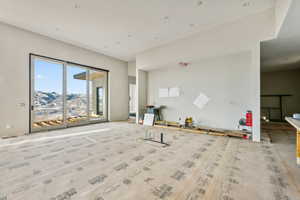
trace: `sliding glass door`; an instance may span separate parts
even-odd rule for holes
[[[68,63],[68,62],[36,56],[31,56],[31,126],[32,132],[79,125],[93,123],[103,121],[107,121],[107,82],[108,72],[106,71]]]
[[[90,120],[94,121],[101,120],[105,120],[107,117],[107,112],[106,107],[107,101],[106,97],[107,85],[107,73],[93,70],[89,70],[89,88],[90,100],[89,104],[90,104],[89,108],[90,116]]]
[[[67,82],[66,87],[67,85],[66,94],[66,107],[67,123],[70,125],[76,125],[84,123],[86,123],[88,119],[88,83],[87,79],[88,75],[88,71],[87,69],[72,65],[67,65]]]
[[[56,128],[60,127],[64,125],[63,118],[64,120],[63,109],[63,64],[58,62],[36,58],[34,61],[34,68],[32,68],[32,75],[33,73],[32,82],[32,102],[31,106],[32,114],[31,116],[32,120],[32,128],[36,130],[46,129],[51,128]]]

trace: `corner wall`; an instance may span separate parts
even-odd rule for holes
[[[65,43],[43,36],[8,25],[0,23],[0,89],[1,93],[0,100],[0,136],[4,136],[23,135],[29,131],[29,54],[33,53],[86,65],[102,68],[109,70],[109,120],[113,121],[118,120],[126,120],[128,117],[128,70],[127,63],[113,58]]]
[[[191,65],[185,68],[178,66],[174,67],[170,66],[166,66],[162,69],[148,72],[148,103],[158,105],[166,105],[167,109],[163,109],[163,116],[165,120],[176,121],[180,118],[192,117],[199,125],[236,130],[240,119],[248,110],[254,111],[255,115],[259,106],[257,100],[259,100],[259,90],[257,90],[258,83],[256,83],[257,78],[252,78],[257,76],[260,72],[259,67],[253,68],[253,51],[247,51],[236,54],[206,59],[191,63]],[[179,97],[159,98],[159,88],[169,88],[176,87],[180,88],[181,93]],[[200,109],[192,103],[201,92],[211,99],[203,109]],[[255,94],[255,98],[251,97]]]
[[[142,70],[136,69],[137,78],[136,76],[137,84],[137,100],[136,107],[137,105],[136,112],[137,110],[136,117],[136,123],[138,123],[140,118],[141,117],[142,117],[145,112],[145,106],[147,105],[148,87],[148,72]]]
[[[286,17],[290,7],[292,4],[293,0],[276,0],[275,7],[275,14],[276,36],[278,36],[278,35]]]
[[[242,69],[247,66],[246,70],[247,76],[245,80],[249,80],[247,86],[240,88],[240,83],[244,85],[244,80],[237,81],[230,87],[225,88],[227,93],[231,94],[231,90],[238,91],[241,89],[246,90],[246,95],[250,99],[243,101],[237,96],[239,102],[228,100],[223,105],[226,112],[226,107],[229,101],[233,104],[241,104],[237,106],[230,105],[231,110],[227,110],[226,115],[232,116],[230,112],[234,113],[231,123],[223,116],[224,123],[220,122],[221,120],[215,121],[210,118],[205,121],[209,124],[214,124],[225,128],[228,127],[234,128],[237,123],[237,119],[241,117],[237,113],[240,115],[248,109],[253,111],[253,141],[260,141],[260,42],[276,38],[276,28],[275,9],[271,8],[263,12],[243,18],[233,23],[229,23],[185,39],[179,40],[175,42],[140,53],[136,57],[137,65],[139,69],[149,71],[157,69],[164,70],[165,67],[178,67],[178,62],[183,62],[194,63],[200,60],[213,60],[224,56],[235,55],[245,52],[250,52],[251,56],[241,64]],[[215,63],[220,69],[208,72],[208,74],[203,74],[203,72],[198,72],[199,77],[206,79],[206,76],[212,79],[206,83],[202,83],[205,87],[210,83],[216,81],[214,77],[219,75],[219,72],[226,74],[230,73],[222,69],[223,65]],[[172,79],[172,75],[166,74],[159,76],[163,79]],[[245,76],[237,67],[237,71],[240,76]],[[205,69],[205,64],[198,63],[203,70]],[[233,66],[235,66],[237,60],[233,59]],[[229,69],[231,73],[235,74],[234,70]],[[218,91],[211,88],[215,94]],[[184,102],[180,105],[187,106]],[[221,74],[221,80],[225,81]],[[173,117],[177,120],[178,115]],[[193,112],[192,106],[189,109]],[[221,95],[225,91],[220,91]],[[148,102],[152,104],[157,102]],[[242,102],[247,102],[247,104],[241,103]],[[174,85],[168,87],[176,86],[174,82]],[[236,96],[234,92],[233,97]],[[196,84],[198,82],[194,80]]]
[[[261,82],[260,78],[261,74],[260,51],[261,53],[260,46],[260,42],[257,42],[253,47],[251,50],[252,54],[251,66],[249,75],[251,79],[251,82],[249,94],[249,98],[251,99],[251,104],[248,106],[251,106],[251,110],[253,113],[253,141],[258,142],[260,142],[261,138],[261,119],[260,121],[261,115],[261,103],[260,94],[261,96],[260,87]]]
[[[131,61],[129,62],[128,63],[128,76],[135,77],[136,77],[136,62],[135,61]]]

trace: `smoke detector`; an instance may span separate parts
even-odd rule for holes
[[[197,4],[199,6],[203,5],[203,1],[198,1]]]

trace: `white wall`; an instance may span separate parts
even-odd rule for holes
[[[244,89],[248,89],[248,96],[249,100],[246,109],[243,109],[243,113],[248,109],[253,110],[253,120],[254,124],[253,131],[253,141],[260,141],[260,42],[266,40],[275,38],[276,34],[276,29],[275,10],[272,8],[264,12],[243,18],[233,23],[229,23],[211,30],[207,31],[185,39],[179,40],[173,43],[146,51],[141,53],[136,56],[137,69],[150,71],[154,69],[158,69],[162,70],[167,67],[178,67],[178,62],[186,62],[193,63],[205,59],[215,59],[222,56],[238,54],[242,52],[250,52],[251,56],[247,61],[242,63],[242,66],[248,66],[248,74],[251,84]],[[242,113],[233,106],[231,110],[235,115],[233,120],[230,124],[226,118],[223,118],[224,122],[211,122],[207,121],[208,125],[216,124],[216,127],[220,126],[224,128],[229,127],[233,128],[234,124],[237,124],[237,113],[243,114]],[[167,79],[172,78],[172,75],[167,74],[161,75],[157,74],[158,79]],[[232,87],[239,90],[238,80]],[[213,70],[204,75],[209,77],[213,74]],[[219,74],[219,69],[213,68],[215,69],[214,74]],[[231,93],[232,88],[227,88],[227,93]],[[187,104],[182,104],[183,108],[185,108]],[[215,77],[210,77],[213,82]],[[232,69],[229,73],[235,73]],[[212,92],[216,92],[212,87]],[[222,71],[222,66],[221,64],[220,69]],[[239,81],[243,84],[243,80]],[[177,120],[177,116],[174,116]],[[222,105],[226,106],[227,104]]]
[[[145,107],[147,104],[148,86],[148,72],[141,70],[136,69],[138,70],[136,70],[137,78],[136,76],[137,82],[137,91],[136,97],[137,95],[137,100],[136,107],[137,105],[136,112],[137,110],[136,117],[136,122],[138,123],[139,118],[143,115],[145,111]]]
[[[250,106],[253,113],[253,141],[258,142],[260,141],[261,137],[261,119],[260,121],[261,116],[261,112],[260,107],[261,107],[261,103],[260,94],[261,96],[260,87],[261,81],[260,77],[261,73],[260,52],[260,42],[256,42],[251,50],[252,54],[251,66],[249,75],[251,80],[251,83],[249,93],[249,97],[251,100],[251,104],[248,106]]]
[[[128,62],[128,76],[136,77],[136,62],[135,61],[132,61]]]
[[[148,103],[168,106],[163,111],[163,116],[165,120],[178,121],[179,117],[184,118],[189,116],[202,125],[228,129],[237,129],[239,120],[247,110],[253,110],[253,101],[250,96],[251,85],[255,84],[250,73],[255,73],[252,69],[252,53],[249,51],[237,54],[203,60],[198,61],[185,68],[178,66],[175,68],[170,66],[166,66],[162,69],[148,72]],[[180,97],[159,98],[158,94],[159,88],[169,88],[172,87],[179,87],[181,91]],[[193,103],[196,98],[201,93],[206,95],[212,100],[202,109],[197,108]]]
[[[275,7],[275,15],[276,31],[276,35],[278,35],[286,17],[290,7],[292,4],[293,0],[276,0]]]
[[[29,128],[29,53],[33,53],[87,65],[103,68],[110,70],[109,77],[109,120],[124,120],[128,118],[128,68],[127,63],[107,56],[77,47],[36,34],[19,29],[11,26],[0,23],[0,99],[0,135],[22,135],[28,132]],[[20,104],[25,102],[25,107]]]
[[[275,18],[274,9],[267,10],[269,11],[246,17],[233,23],[229,23],[219,27],[196,35],[185,39],[179,40],[170,44],[149,50],[139,54],[136,57],[136,63],[139,69],[145,70],[149,70],[157,68],[162,68],[163,66],[167,66],[171,64],[177,64],[180,62],[190,62],[201,59],[211,57],[213,58],[219,56],[237,53],[244,51],[251,50],[259,42],[264,40],[273,39],[275,36]]]

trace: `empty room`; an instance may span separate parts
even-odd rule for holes
[[[299,24],[300,2],[296,0],[154,0],[150,1],[136,0],[70,0],[66,1],[50,0],[0,0],[0,200],[203,200],[300,200],[300,31]]]

